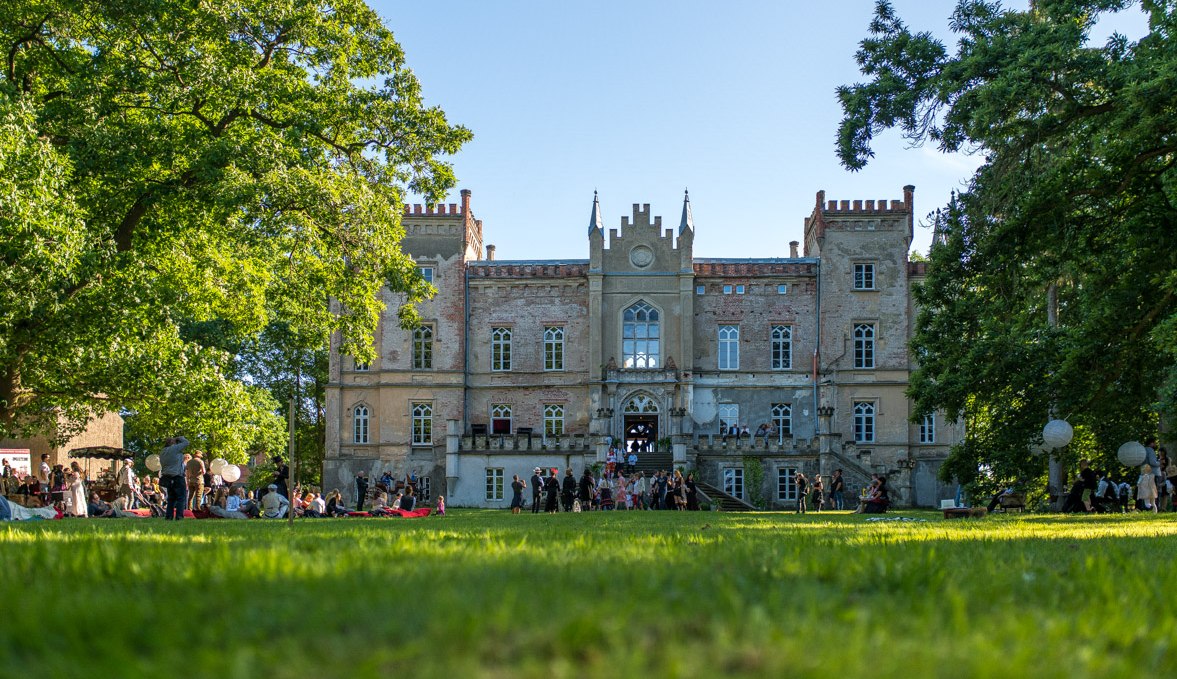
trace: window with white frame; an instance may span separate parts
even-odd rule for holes
[[[420,503],[429,502],[431,497],[431,477],[423,475],[418,477],[417,482],[417,498]]]
[[[696,294],[699,295],[704,295],[705,293],[705,286],[703,285],[700,285],[696,286]]]
[[[415,445],[429,445],[433,444],[432,437],[433,412],[431,403],[412,403],[412,443]]]
[[[419,274],[424,278],[426,282],[433,284],[434,280],[434,274],[435,270],[433,266],[419,266],[418,269]]]
[[[486,483],[485,489],[486,491],[485,499],[489,501],[500,501],[504,499],[504,468],[486,468],[486,473],[485,477]]]
[[[719,404],[718,408],[719,420],[719,433],[722,435],[727,435],[730,428],[739,424],[739,408],[738,404],[732,404]]]
[[[777,294],[782,295],[787,294],[788,286],[787,284],[777,284]]]
[[[506,404],[493,404],[491,408],[491,434],[510,434],[512,431],[512,409],[510,405]]]
[[[733,293],[733,286],[729,284],[727,285],[723,285],[722,290],[724,295],[729,295]]]
[[[361,444],[365,444],[369,442],[369,409],[364,405],[356,405],[353,410],[353,443]]]
[[[730,467],[723,470],[723,489],[725,493],[739,499],[744,499],[744,470],[741,468]]]
[[[505,327],[492,327],[491,350],[491,367],[492,371],[511,371],[511,351],[512,329]]]
[[[796,501],[798,498],[798,489],[796,483],[797,468],[786,467],[777,469],[777,501]]]
[[[545,404],[543,413],[544,431],[545,436],[562,436],[564,432],[564,404]]]
[[[854,401],[853,406],[854,428],[854,435],[856,443],[871,443],[875,441],[875,418],[876,408],[874,402],[868,401]]]
[[[639,301],[625,310],[623,314],[623,368],[655,368],[659,367],[660,343],[660,318],[658,310],[644,301]]]
[[[413,339],[412,354],[413,368],[417,370],[428,370],[433,368],[432,362],[433,354],[433,340],[434,334],[432,326],[427,325],[423,325],[413,330]]]
[[[859,323],[854,325],[853,332],[853,339],[854,353],[853,360],[855,369],[873,369],[875,365],[875,343],[876,329],[873,323]]]
[[[872,263],[853,263],[853,290],[871,290],[875,289],[875,265]]]
[[[781,403],[774,403],[771,407],[771,417],[779,440],[792,435],[791,404]]]
[[[745,294],[745,285],[741,284],[739,284],[735,286],[735,290],[736,294],[742,295]]]
[[[720,370],[737,370],[739,366],[739,325],[721,325],[718,329],[718,366]]]
[[[565,331],[563,326],[545,326],[544,331],[544,371],[559,371],[564,369],[564,341]]]
[[[354,371],[370,371],[370,364],[366,362],[362,362],[358,360],[354,360]]]
[[[776,370],[791,370],[792,346],[792,327],[787,325],[773,325],[771,331],[771,369]]]
[[[919,439],[921,444],[934,444],[936,436],[935,418],[935,414],[931,413],[923,416],[920,424]]]

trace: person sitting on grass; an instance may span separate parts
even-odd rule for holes
[[[330,517],[338,517],[346,514],[346,509],[343,504],[341,492],[339,489],[333,489],[328,495],[326,506],[326,514]]]
[[[886,477],[878,476],[878,483],[872,496],[866,500],[863,513],[885,513],[889,506],[889,496],[886,484]]]
[[[289,500],[278,492],[278,486],[275,484],[270,484],[268,488],[269,492],[262,498],[262,518],[275,519],[286,517],[289,510]]]
[[[248,515],[241,510],[241,496],[229,493],[227,488],[222,486],[217,489],[214,495],[213,500],[209,507],[210,513],[215,516],[227,519],[249,519]]]
[[[416,499],[413,488],[412,486],[407,486],[405,492],[401,498],[399,509],[409,512],[414,511],[416,503]]]
[[[1113,509],[1118,507],[1119,501],[1118,485],[1104,472],[1101,471],[1097,473],[1098,482],[1095,493],[1092,497],[1092,501],[1093,509],[1098,513],[1108,513]]]

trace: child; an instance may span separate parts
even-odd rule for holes
[[[445,516],[445,500],[444,496],[439,495],[437,499],[436,512],[437,516]]]

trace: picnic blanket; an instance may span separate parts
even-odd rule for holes
[[[368,517],[372,516],[387,517],[420,518],[429,516],[433,508],[423,507],[412,511],[398,510],[387,509],[380,513],[364,512],[348,512],[348,516],[357,517]]]

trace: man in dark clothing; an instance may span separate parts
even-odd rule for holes
[[[187,487],[185,479],[184,456],[184,451],[190,443],[184,436],[165,439],[165,447],[160,454],[161,474],[161,483],[166,491],[167,497],[167,503],[165,511],[165,520],[182,520],[184,512],[184,508],[187,501]]]
[[[541,500],[544,484],[544,480],[541,475],[541,471],[538,467],[534,469],[530,482],[532,493],[532,513],[539,513],[541,510],[542,500]]]
[[[278,492],[285,497],[290,498],[288,486],[289,468],[279,456],[275,456],[271,459],[275,465],[276,469],[274,476],[271,482],[278,486]]]
[[[365,475],[365,472],[361,470],[358,473],[355,480],[356,485],[357,505],[357,511],[362,511],[368,490],[368,481]]]
[[[578,497],[582,505],[582,509],[586,511],[589,509],[595,482],[591,474],[590,470],[586,468],[583,473],[578,485]]]
[[[571,512],[574,499],[575,499],[577,490],[577,482],[570,467],[566,472],[562,486],[561,498],[563,506],[564,512]]]

